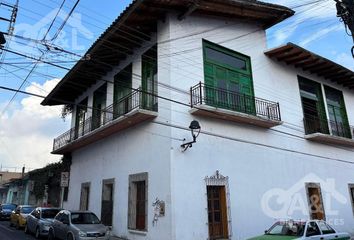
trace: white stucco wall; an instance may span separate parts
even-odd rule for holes
[[[100,216],[102,187],[102,179],[115,178],[113,232],[119,236],[124,236],[130,239],[154,239],[191,240],[208,238],[206,186],[203,178],[213,175],[217,169],[223,175],[229,177],[231,223],[230,227],[233,240],[242,239],[261,234],[276,218],[262,208],[262,203],[274,210],[278,210],[285,206],[282,202],[276,202],[279,193],[289,192],[293,212],[286,211],[291,217],[299,219],[308,219],[308,214],[305,182],[320,182],[327,219],[334,223],[338,229],[352,232],[354,221],[348,190],[348,183],[354,183],[353,149],[311,142],[304,139],[303,117],[297,78],[298,73],[315,81],[323,82],[343,91],[350,124],[354,123],[354,110],[350,107],[354,102],[353,92],[287,65],[275,62],[264,55],[266,40],[264,31],[255,25],[225,20],[190,16],[179,22],[175,14],[169,14],[163,23],[159,23],[157,38],[158,46],[158,79],[160,83],[157,91],[160,96],[187,104],[190,102],[189,88],[204,79],[203,68],[202,39],[206,39],[251,57],[255,96],[279,102],[284,124],[272,129],[267,129],[215,119],[192,116],[189,112],[190,107],[159,98],[159,116],[152,122],[147,122],[121,132],[74,152],[71,170],[70,188],[68,202],[63,206],[73,209],[79,208],[81,183],[91,182],[91,188],[89,209]],[[146,236],[130,232],[127,227],[128,185],[128,175],[142,172],[148,172],[149,176],[148,231]],[[184,138],[189,142],[191,135],[187,128],[192,119],[198,120],[202,127],[202,132],[193,147],[182,154],[180,147]],[[157,226],[152,226],[153,209],[151,203],[157,197],[166,202],[166,216],[159,219]],[[137,75],[141,75],[141,66],[140,55],[147,49],[143,48],[107,76],[113,80],[113,75],[130,62],[133,62],[133,70]],[[269,202],[264,200],[264,195],[273,189],[283,189],[276,192]],[[93,91],[98,88],[102,81],[77,100],[79,101],[87,96],[92,96]],[[133,87],[140,87],[139,76],[134,76]],[[331,183],[333,178],[335,188],[331,188],[325,183]]]
[[[256,26],[220,20],[190,17],[180,22],[171,15],[171,39],[177,39],[171,42],[170,47],[175,53],[171,58],[171,81],[174,87],[186,90],[203,79],[202,38],[224,46],[251,57],[255,96],[280,103],[283,125],[269,130],[221,120],[190,116],[187,108],[177,104],[172,105],[172,124],[187,126],[192,119],[197,119],[204,130],[192,148],[181,154],[179,143],[173,142],[172,167],[172,195],[175,239],[208,239],[206,186],[203,178],[215,174],[216,169],[229,178],[232,239],[245,239],[251,236],[262,234],[274,221],[274,214],[266,213],[261,204],[267,203],[263,198],[265,193],[276,188],[295,191],[287,194],[292,198],[291,211],[286,211],[282,218],[291,217],[297,219],[309,219],[305,182],[321,183],[322,194],[327,220],[338,229],[354,233],[353,227],[354,221],[347,183],[353,183],[354,157],[352,148],[314,143],[304,139],[303,118],[297,75],[301,75],[337,88],[343,91],[347,107],[349,122],[353,124],[354,119],[353,110],[350,106],[354,103],[353,92],[328,82],[318,77],[273,61],[263,54],[266,48],[265,36],[262,30],[258,31]],[[191,139],[188,131],[173,128],[172,137]],[[273,210],[279,210],[287,204],[275,202],[279,196],[274,195],[269,204]],[[188,95],[177,93],[175,99],[189,103]],[[335,186],[335,193],[325,185],[333,179]],[[201,33],[196,35],[190,33]]]

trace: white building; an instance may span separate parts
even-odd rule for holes
[[[129,239],[178,240],[215,239],[242,239],[261,234],[278,218],[293,218],[297,219],[324,218],[338,229],[354,233],[353,198],[354,175],[353,134],[350,124],[354,122],[354,72],[290,43],[277,49],[267,50],[265,29],[293,15],[293,11],[284,7],[255,1],[207,0],[196,1],[184,0],[135,0],[88,50],[89,58],[78,62],[41,104],[46,105],[73,103],[72,129],[55,139],[53,153],[72,157],[68,198],[63,207],[74,209],[88,209],[96,213],[106,224],[111,225],[115,235]],[[193,140],[189,126],[192,120],[198,120],[202,130],[191,148],[181,148],[182,144]]]

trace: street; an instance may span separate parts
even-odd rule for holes
[[[0,239],[3,240],[30,240],[35,239],[34,236],[30,235],[24,233],[23,228],[22,230],[18,230],[14,227],[10,227],[9,225],[9,221],[0,221]]]

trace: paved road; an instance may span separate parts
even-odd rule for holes
[[[0,240],[32,240],[36,239],[31,235],[28,235],[24,233],[23,229],[21,230],[17,230],[13,227],[9,227],[9,221],[0,221]]]

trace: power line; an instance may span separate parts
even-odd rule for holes
[[[49,33],[52,27],[60,12],[63,6],[66,1],[67,0],[63,0],[59,8],[58,9],[58,10],[51,23],[44,36],[42,40],[45,41],[45,39]]]
[[[81,0],[77,0],[76,2],[70,11],[66,18],[62,24],[58,29],[58,30],[55,35],[51,38],[51,41],[54,41],[58,36],[66,24],[68,20],[71,16],[77,6],[80,1]]]
[[[343,163],[354,164],[354,162],[353,162],[346,160],[335,158],[323,156],[315,154],[307,153],[295,150],[279,147],[261,143],[256,142],[237,138],[232,137],[214,133],[209,131],[202,130],[201,133],[202,134],[229,140],[245,143],[263,147],[294,153],[307,156],[315,157],[328,160],[332,160]],[[180,126],[169,123],[161,122],[155,120],[151,122],[161,125],[172,127],[174,128],[189,131],[191,130],[183,126]],[[20,92],[29,95],[41,98],[45,98],[45,96],[43,96],[36,94],[31,93],[24,91],[18,91]],[[2,89],[10,91],[17,91],[16,89],[0,86],[0,89]]]

